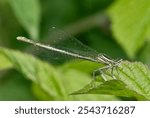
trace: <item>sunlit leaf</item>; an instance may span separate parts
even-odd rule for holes
[[[106,94],[119,96],[130,97],[135,97],[136,99],[143,100],[150,99],[150,85],[149,87],[150,81],[150,72],[147,66],[146,66],[139,62],[133,62],[124,61],[117,70],[114,71],[114,75],[116,76],[117,80],[112,79],[112,80],[107,81],[103,82],[93,82],[89,84],[82,89],[73,93],[74,94]]]
[[[146,39],[150,38],[150,27],[149,23],[150,19],[150,1],[148,0],[142,1],[144,0],[116,0],[114,4],[112,4],[108,10],[108,13],[111,19],[112,23],[112,30],[116,40],[123,48],[127,54],[130,58],[134,58],[137,52],[143,45]]]
[[[40,85],[48,94],[52,98],[59,98],[63,97],[64,93],[64,90],[61,83],[58,79],[58,72],[56,76],[56,72],[54,68],[46,63],[40,61],[33,57],[29,55],[25,55],[20,53],[21,52],[15,51],[11,51],[7,49],[0,48],[1,54],[3,54],[6,58],[7,59],[13,64],[14,68],[16,68],[19,72],[23,73],[23,75],[27,78],[31,80],[35,83],[41,84]]]
[[[39,0],[9,0],[9,2],[15,14],[18,19],[18,20],[28,33],[30,34],[31,38],[36,39],[38,39],[39,33],[39,27],[41,16],[41,10]]]
[[[12,67],[12,63],[10,63],[10,61],[8,59],[7,60],[5,56],[1,54],[1,50],[0,52],[0,70],[7,69]]]
[[[33,81],[33,91],[36,96],[39,100],[120,100],[116,97],[111,95],[112,96],[104,95],[86,95],[72,96],[68,94],[72,92],[72,91],[77,90],[77,89],[82,87],[91,81],[92,78],[87,74],[79,71],[72,68],[68,68],[70,67],[67,63],[67,66],[63,66],[59,68],[55,68],[55,67],[51,65],[41,61],[35,58],[30,55],[24,54],[17,51],[10,50],[8,49],[0,48],[1,55],[2,55],[8,60],[12,63],[14,68],[21,73],[27,78]],[[77,68],[84,64],[81,63],[81,65],[79,64]],[[71,64],[69,65],[73,65],[75,64]]]
[[[142,62],[146,63],[150,68],[150,41],[146,43],[146,44],[140,52],[138,56],[139,59],[143,61]]]

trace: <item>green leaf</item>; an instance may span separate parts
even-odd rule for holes
[[[9,2],[15,14],[18,19],[18,20],[25,29],[30,35],[30,37],[34,39],[38,39],[39,37],[39,28],[41,16],[41,10],[39,0],[9,0]]]
[[[67,68],[69,69],[67,70],[63,70],[62,79],[61,77],[62,81],[60,82],[62,82],[66,91],[66,98],[67,96],[66,100],[85,100],[83,101],[88,100],[88,101],[93,100],[105,100],[110,101],[114,100],[118,100],[120,99],[112,95],[97,95],[99,94],[95,95],[97,94],[89,95],[88,94],[82,95],[76,95],[78,96],[69,95],[71,92],[77,90],[77,89],[82,87],[88,83],[92,78],[85,74],[77,70]],[[35,95],[36,95],[38,99],[43,100],[50,100],[49,96],[47,96],[47,93],[41,89],[42,88],[34,84],[33,89]]]
[[[33,91],[35,96],[40,100],[120,100],[116,97],[111,95],[112,96],[104,95],[87,95],[71,96],[68,94],[75,90],[82,87],[88,83],[92,78],[88,75],[85,73],[69,68],[69,67],[68,63],[67,66],[63,66],[59,68],[56,68],[51,65],[41,61],[29,55],[21,53],[20,52],[7,49],[3,48],[0,48],[0,55],[2,55],[13,64],[13,67],[17,69],[20,72],[27,78],[33,81]],[[78,64],[79,67],[83,64],[79,65]],[[70,64],[73,65],[75,64]]]
[[[40,86],[43,90],[47,92],[50,97],[51,95],[51,99],[55,98],[64,100],[62,99],[66,98],[64,96],[64,90],[61,83],[58,78],[59,78],[58,72],[56,75],[56,71],[55,68],[31,56],[26,54],[21,54],[21,53],[17,51],[7,50],[9,49],[0,48],[0,54],[4,54],[2,55],[5,56],[7,60],[9,60],[18,71],[22,73],[25,77],[30,79],[31,80],[35,83],[40,84]]]
[[[131,62],[125,61],[115,70],[114,71],[114,76],[118,79],[116,80],[112,79],[107,81],[101,82],[103,81],[99,82],[94,81],[87,85],[83,88],[78,91],[77,91],[72,94],[106,94],[119,96],[130,97],[134,97],[139,100],[150,100],[150,71],[147,66],[146,66],[139,62]],[[110,71],[106,73],[108,74],[112,73]],[[108,79],[107,75],[106,76]]]
[[[65,69],[73,69],[78,70],[78,71],[87,73],[91,74],[92,71],[95,70],[100,67],[105,66],[102,64],[97,63],[86,61],[70,61],[72,62],[68,62],[65,64],[61,66],[63,67],[60,67],[64,70]],[[85,67],[86,64],[86,69]]]
[[[134,97],[138,99],[139,100],[149,100],[150,98],[150,72],[147,66],[146,66],[139,62],[133,62],[123,61],[116,70],[113,71],[114,76],[118,79],[117,80],[115,80],[111,77],[107,74],[111,75],[111,70],[107,71],[105,76],[109,80],[107,81],[95,81],[89,84],[88,84],[91,80],[93,78],[84,72],[75,69],[74,70],[72,65],[75,65],[73,64],[69,65],[60,67],[61,68],[56,68],[51,65],[41,61],[29,55],[20,53],[21,52],[9,50],[8,49],[0,48],[0,55],[2,55],[13,64],[13,68],[14,67],[26,77],[33,81],[35,85],[39,86],[34,88],[35,94],[39,99],[46,100],[104,100],[102,95],[100,94],[128,97]],[[82,94],[84,93],[85,95],[71,96],[67,95],[71,92],[83,87],[83,86],[87,86],[86,87],[74,93],[75,94]],[[109,101],[111,97],[111,100],[117,100],[115,97],[111,96],[104,99]],[[78,65],[79,67],[83,66],[83,63],[82,63]],[[98,95],[87,95],[85,94],[90,94],[96,94]],[[91,64],[89,64],[90,66],[91,68]],[[97,67],[97,65],[94,66]]]
[[[150,17],[150,1],[148,0],[142,1],[144,0],[118,0],[113,4],[112,4],[108,10],[108,13],[111,19],[112,23],[112,28],[113,34],[116,38],[116,40],[122,47],[130,58],[134,58],[137,52],[143,45],[145,40],[149,38],[150,34],[150,23],[149,25]]]
[[[68,94],[69,94],[78,89],[84,86],[89,83],[92,79],[90,76],[77,70],[68,68],[67,70],[63,70],[63,72],[65,75],[64,79],[63,80],[63,84]],[[112,96],[104,95],[99,95],[101,94],[97,95],[99,94],[95,95],[97,94],[90,95],[86,94],[87,95],[80,95],[76,96],[68,95],[68,100],[120,100],[115,97],[111,95]]]
[[[138,57],[138,60],[139,58],[142,62],[146,63],[150,68],[150,41],[148,41],[144,47],[142,49],[137,57]]]
[[[1,51],[0,53],[0,70],[11,68],[13,66],[11,62],[10,64],[10,61],[8,59],[7,60],[5,56],[1,54]]]
[[[148,27],[146,34],[146,37],[149,42],[150,40],[150,24],[149,23],[147,27]]]

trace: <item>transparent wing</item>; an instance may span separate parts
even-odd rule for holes
[[[35,42],[43,45],[43,44],[50,47],[55,47],[53,48],[58,49],[69,53],[64,53],[54,50],[45,49],[45,48],[33,45],[34,46],[30,46],[29,51],[30,52],[35,55],[47,61],[54,62],[60,62],[67,61],[71,59],[83,59],[91,61],[96,61],[96,58],[99,53],[96,51],[85,45],[75,38],[76,37],[71,36],[63,31],[53,28],[52,28],[49,37],[48,35],[48,39],[43,41],[44,42]],[[79,55],[81,56],[78,56]]]

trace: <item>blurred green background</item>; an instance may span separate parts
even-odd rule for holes
[[[0,0],[0,72],[0,100],[123,100],[127,100],[124,98],[107,95],[79,95],[75,96],[67,95],[70,93],[81,88],[91,81],[92,77],[91,76],[92,70],[98,67],[99,65],[88,62],[69,62],[59,66],[56,66],[52,64],[47,65],[47,63],[25,55],[25,51],[29,46],[16,40],[16,37],[20,35],[28,37],[34,40],[47,39],[49,32],[49,28],[54,26],[59,28],[75,37],[88,46],[115,59],[121,58],[134,61],[141,61],[149,66],[150,66],[150,0],[142,1],[144,0],[125,0],[127,1],[119,0]]]

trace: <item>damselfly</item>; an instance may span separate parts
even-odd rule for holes
[[[111,70],[112,77],[115,79],[117,79],[113,76],[113,72],[114,68],[118,67],[122,61],[122,59],[118,60],[115,60],[111,59],[104,55],[100,53],[96,53],[98,52],[96,51],[92,49],[91,49],[83,44],[81,42],[77,41],[78,43],[75,44],[79,45],[80,43],[80,46],[85,48],[84,51],[82,49],[83,49],[82,47],[80,53],[79,51],[71,50],[70,52],[69,49],[59,49],[59,48],[52,45],[51,44],[47,45],[37,42],[34,41],[25,37],[19,36],[18,35],[17,40],[31,44],[32,44],[38,47],[42,48],[46,50],[55,51],[53,52],[62,53],[60,54],[71,56],[76,58],[90,61],[98,63],[102,63],[106,65],[102,67],[97,69],[98,70],[93,71],[93,78],[95,78],[97,72],[99,72],[101,76],[102,76],[104,80],[107,80],[104,75],[104,70]],[[92,52],[92,54],[86,53],[86,50]],[[81,53],[82,51],[85,53]]]

